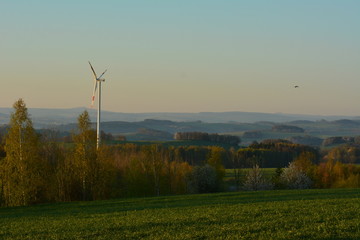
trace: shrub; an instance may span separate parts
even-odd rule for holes
[[[246,190],[250,190],[254,191],[261,190],[269,190],[273,188],[273,184],[269,182],[263,177],[263,173],[257,164],[247,173],[246,178],[243,187]]]
[[[217,190],[217,174],[215,168],[207,164],[205,164],[207,165],[194,167],[192,171],[187,175],[187,189],[189,193],[204,193],[213,192]]]
[[[281,180],[284,184],[286,186],[291,189],[306,189],[311,187],[312,185],[312,181],[304,171],[300,168],[293,162],[291,162],[288,167],[284,168],[284,169],[281,175]]]
[[[276,168],[275,174],[272,178],[272,183],[274,184],[274,188],[277,189],[284,189],[285,187],[283,182],[281,178],[281,176],[283,172],[283,168]]]

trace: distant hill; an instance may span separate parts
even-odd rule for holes
[[[303,121],[304,124],[307,121],[318,121],[322,120],[331,121],[347,119],[349,120],[355,120],[360,118],[356,116],[333,116],[311,115],[272,113],[242,112],[210,112],[188,113],[171,113],[167,112],[153,113],[124,113],[118,112],[102,111],[102,122],[118,121],[131,122],[143,121],[146,119],[165,120],[174,121],[200,121],[208,123],[228,123],[232,122],[243,123],[270,122],[281,123],[295,121]],[[29,112],[34,123],[35,127],[45,127],[51,125],[58,125],[71,123],[75,123],[78,116],[87,108],[56,109],[36,108],[29,108]],[[8,124],[10,113],[14,110],[11,108],[0,108],[0,124]],[[92,121],[96,121],[96,109],[88,109]]]
[[[105,133],[110,133],[115,136],[125,136],[127,140],[133,141],[137,140],[156,141],[160,141],[173,140],[173,137],[176,132],[198,132],[213,133],[239,136],[243,145],[251,144],[254,141],[261,141],[267,139],[287,139],[297,143],[315,146],[320,146],[323,140],[330,137],[343,136],[353,137],[360,136],[360,127],[353,127],[358,121],[354,121],[351,125],[346,121],[309,121],[296,123],[292,122],[290,126],[286,123],[282,124],[267,122],[243,123],[232,122],[228,123],[208,123],[200,121],[193,121],[191,122],[179,121],[180,122],[165,120],[146,119],[142,121],[132,122],[119,121],[103,122],[101,128]],[[53,125],[47,128],[58,131],[60,136],[67,135],[78,127],[76,123],[69,123],[71,124]],[[92,127],[95,129],[95,122]]]
[[[198,132],[217,133],[240,132],[250,130],[259,129],[268,129],[270,127],[255,123],[251,124],[243,123],[205,123],[200,121],[190,122],[181,122],[158,120],[151,119],[147,119],[143,121],[133,122],[116,121],[110,122],[103,122],[101,126],[102,130],[107,133],[111,133],[115,135],[120,135],[138,132],[142,129],[161,131],[170,133],[172,135],[177,132],[192,132],[196,131]],[[76,124],[65,124],[63,125],[54,126],[51,128],[61,131],[70,131],[76,128]],[[94,125],[95,128],[95,122]]]
[[[273,113],[229,112],[176,113],[122,113],[102,111],[102,124],[101,129],[106,133],[110,133],[116,136],[125,136],[129,140],[172,140],[175,132],[200,132],[224,134],[239,136],[244,145],[250,144],[254,141],[261,141],[265,139],[288,139],[297,142],[306,143],[310,145],[320,145],[319,143],[326,138],[340,136],[360,136],[360,121],[358,117],[303,115]],[[35,128],[39,129],[51,129],[59,131],[59,136],[65,136],[75,129],[78,116],[85,110],[88,110],[95,129],[96,115],[96,109],[77,108],[69,109],[48,109],[30,108],[29,112],[33,121]],[[9,108],[0,108],[0,126],[8,123],[13,109]],[[6,130],[3,125],[3,132]]]
[[[360,126],[360,122],[358,121],[351,120],[345,119],[342,119],[334,121],[334,123],[341,126],[354,127],[358,127]]]
[[[296,126],[286,125],[282,124],[280,125],[274,125],[272,128],[273,131],[278,132],[282,132],[297,133],[301,133],[305,132],[304,129],[301,128]]]
[[[5,113],[1,113],[0,111],[0,124],[4,124],[8,123],[10,119],[10,115]]]

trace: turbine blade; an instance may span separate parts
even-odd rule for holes
[[[88,61],[92,71],[95,79],[97,79],[97,76],[95,71],[93,67],[90,62],[91,61]]]
[[[99,79],[106,73],[107,69],[97,78]]]
[[[95,96],[97,88],[97,81],[95,78],[94,82],[94,86],[93,93],[91,101],[91,107],[93,107],[94,106]]]

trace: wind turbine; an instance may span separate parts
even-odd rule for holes
[[[99,88],[97,92],[98,94],[97,99],[98,97],[97,119],[97,149],[98,149],[101,142],[100,124],[101,112],[101,82],[103,82],[106,80],[101,77],[106,73],[107,70],[105,70],[98,78],[95,71],[89,60],[89,64],[93,73],[94,77],[94,88],[92,98],[91,107],[93,107],[95,99],[95,95],[96,93],[97,87]]]

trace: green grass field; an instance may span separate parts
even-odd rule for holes
[[[79,202],[50,204],[26,207],[0,208],[0,239],[345,239],[360,239],[360,189],[331,189],[329,190],[300,190],[223,193],[127,199],[87,202]]]
[[[264,177],[269,178],[270,178],[275,175],[276,168],[262,168],[261,170],[263,174]],[[225,180],[226,180],[234,178],[234,169],[225,169]],[[241,174],[244,178],[245,177],[248,171],[252,169],[250,168],[242,168],[241,170]]]
[[[236,188],[235,176],[234,169],[225,169],[224,183],[223,187],[224,191],[234,191]],[[276,169],[277,168],[262,168],[261,171],[264,177],[269,180],[275,175]],[[240,171],[240,177],[242,182],[245,181],[247,173],[252,169],[250,168],[242,168]]]

